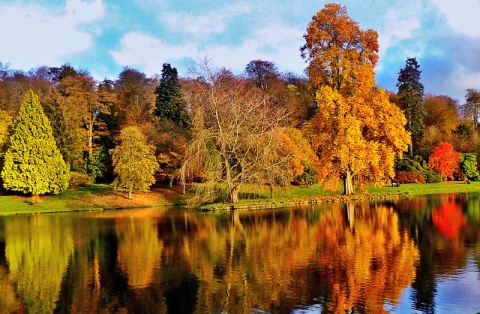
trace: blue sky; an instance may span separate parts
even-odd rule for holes
[[[161,73],[162,64],[168,62],[178,69],[181,75],[186,75],[188,66],[208,55],[215,66],[229,68],[235,73],[241,73],[248,62],[257,59],[273,61],[282,72],[290,71],[301,74],[306,65],[300,56],[299,48],[303,45],[306,26],[314,14],[330,1],[298,0],[242,0],[238,1],[196,0],[0,0],[0,62],[10,64],[10,68],[25,70],[44,65],[57,66],[68,63],[77,68],[87,69],[97,79],[110,78],[115,80],[124,66],[134,67],[150,76]],[[476,0],[346,0],[337,2],[346,6],[350,15],[363,29],[372,28],[379,32],[380,60],[376,69],[378,86],[394,91],[399,69],[403,67],[407,57],[416,57],[420,64],[426,92],[451,96],[463,103],[466,88],[480,88],[480,2]]]

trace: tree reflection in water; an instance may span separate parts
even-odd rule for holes
[[[208,312],[243,313],[258,310],[277,313],[289,313],[294,310],[309,307],[329,312],[383,312],[397,307],[406,288],[412,286],[411,307],[426,312],[435,312],[437,276],[450,274],[464,266],[469,250],[466,245],[474,243],[478,257],[479,221],[475,221],[480,198],[443,197],[418,199],[414,202],[332,204],[326,206],[279,210],[236,211],[226,214],[206,214],[176,209],[144,209],[87,214],[53,215],[1,218],[0,250],[0,312],[24,311],[94,313],[100,312],[159,313],[199,313]],[[448,217],[456,217],[451,224]],[[467,208],[465,216],[461,208]]]

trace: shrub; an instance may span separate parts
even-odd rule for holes
[[[95,179],[87,174],[79,172],[71,172],[70,175],[70,187],[84,187],[94,183]]]
[[[398,171],[396,173],[394,181],[398,183],[404,184],[407,183],[425,183],[425,177],[421,174],[417,172],[407,171]]]
[[[426,181],[426,183],[438,183],[443,181],[443,179],[441,175],[437,172],[435,170],[428,168],[430,169],[426,169],[424,173]]]
[[[412,157],[406,156],[401,159],[396,161],[395,167],[396,173],[402,172],[415,173],[420,174],[424,178],[423,182],[430,183],[436,183],[444,181],[439,173],[429,167],[428,166],[426,161],[422,157],[418,156]],[[415,180],[415,177],[407,176],[411,180]]]

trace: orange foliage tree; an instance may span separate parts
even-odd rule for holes
[[[410,142],[410,134],[405,130],[406,120],[400,109],[389,101],[389,94],[376,86],[374,67],[378,59],[378,34],[373,30],[362,31],[357,22],[350,18],[345,7],[337,4],[327,4],[324,9],[318,12],[307,26],[306,43],[302,50],[302,55],[309,63],[307,70],[312,84],[316,90],[316,100],[319,106],[314,117],[306,125],[305,131],[310,138],[314,149],[318,154],[320,165],[318,172],[321,182],[327,188],[336,189],[339,176],[344,180],[345,194],[354,194],[352,179],[356,177],[362,181],[381,183],[386,181],[394,176],[394,159],[396,155],[401,156]]]
[[[443,142],[433,149],[433,152],[428,161],[428,166],[440,173],[444,179],[449,178],[447,177],[453,178],[453,172],[458,166],[460,162],[460,153],[455,151],[453,145],[447,142]]]

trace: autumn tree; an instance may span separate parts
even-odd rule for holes
[[[430,156],[434,147],[438,145],[442,141],[446,141],[451,142],[453,138],[455,130],[457,126],[459,118],[457,109],[458,107],[457,101],[445,95],[438,95],[426,94],[423,106],[425,110],[426,114],[424,121],[425,128],[421,139],[418,145],[417,153],[426,159]]]
[[[190,117],[187,110],[186,104],[182,96],[182,92],[180,83],[178,77],[177,69],[173,67],[173,69],[170,64],[166,63],[163,65],[160,85],[155,89],[156,98],[154,114],[159,117],[164,119],[169,120],[182,127],[189,127],[190,123]]]
[[[416,58],[407,58],[405,67],[398,72],[398,82],[396,86],[398,87],[399,104],[407,119],[406,129],[411,133],[412,141],[410,148],[410,154],[412,157],[415,149],[416,151],[422,138],[425,127],[424,122],[424,118],[426,114],[423,104],[424,87],[420,80],[421,70]]]
[[[280,78],[280,74],[276,66],[273,62],[262,60],[253,60],[248,63],[245,68],[245,73],[246,77],[259,87],[261,89],[265,91],[267,90],[272,82]]]
[[[33,90],[39,97],[42,103],[45,96],[49,91],[51,84],[50,82],[32,73],[32,76],[22,71],[8,69],[10,70],[4,72],[3,79],[0,79],[0,110],[17,112],[23,100],[25,93],[29,90]]]
[[[186,177],[202,176],[209,182],[199,188],[199,194],[203,200],[210,200],[222,197],[224,192],[229,201],[233,203],[238,202],[238,191],[243,184],[250,183],[263,184],[265,170],[283,161],[280,159],[272,160],[265,158],[274,147],[272,139],[277,130],[285,119],[285,110],[270,105],[267,95],[257,88],[253,88],[245,81],[237,78],[228,70],[213,71],[206,63],[204,70],[195,76],[203,79],[193,79],[196,86],[189,99],[192,110],[192,139],[188,144],[183,171]]]
[[[119,75],[118,79],[115,83],[115,92],[117,97],[116,102],[115,101],[118,120],[121,127],[132,125],[140,126],[151,121],[151,116],[155,108],[155,85],[153,79],[147,78],[145,74],[137,70],[126,67]]]
[[[318,171],[322,183],[328,188],[336,189],[339,176],[344,180],[345,195],[354,194],[353,179],[355,177],[364,182],[384,182],[394,177],[394,157],[402,154],[410,140],[409,134],[405,130],[406,120],[399,108],[388,101],[388,92],[376,87],[374,67],[378,59],[377,33],[373,30],[363,31],[355,21],[349,17],[346,8],[337,4],[327,4],[324,9],[318,12],[307,26],[306,43],[302,50],[302,56],[309,64],[307,70],[312,84],[316,89],[316,100],[319,106],[314,117],[306,124],[305,131],[310,138],[314,149],[318,153],[319,163]]]
[[[64,161],[53,137],[51,125],[40,104],[38,97],[33,91],[28,91],[16,117],[13,133],[10,138],[10,145],[5,155],[4,167],[1,174],[6,189],[22,192],[26,194],[38,195],[47,193],[58,194],[67,188],[69,184],[69,167]]]
[[[426,94],[423,105],[426,113],[424,120],[425,127],[434,126],[439,130],[444,140],[450,140],[451,138],[452,132],[457,126],[459,120],[458,105],[457,101],[446,95],[438,95]]]
[[[444,179],[453,178],[453,173],[458,166],[460,162],[460,153],[455,151],[453,145],[447,142],[443,142],[433,149],[433,152],[428,161],[428,166],[433,169],[440,173]]]
[[[474,89],[467,89],[467,92],[465,97],[466,101],[462,109],[463,109],[463,113],[465,117],[466,118],[471,120],[474,126],[474,129],[477,130],[478,126],[478,121],[480,113],[480,93],[478,90]]]
[[[155,181],[155,173],[158,168],[158,164],[155,158],[153,147],[147,144],[144,136],[136,126],[123,128],[119,138],[121,142],[114,150],[113,159],[114,172],[116,176],[113,184],[115,189],[124,188],[128,189],[128,198],[132,199],[132,190],[146,191]]]

